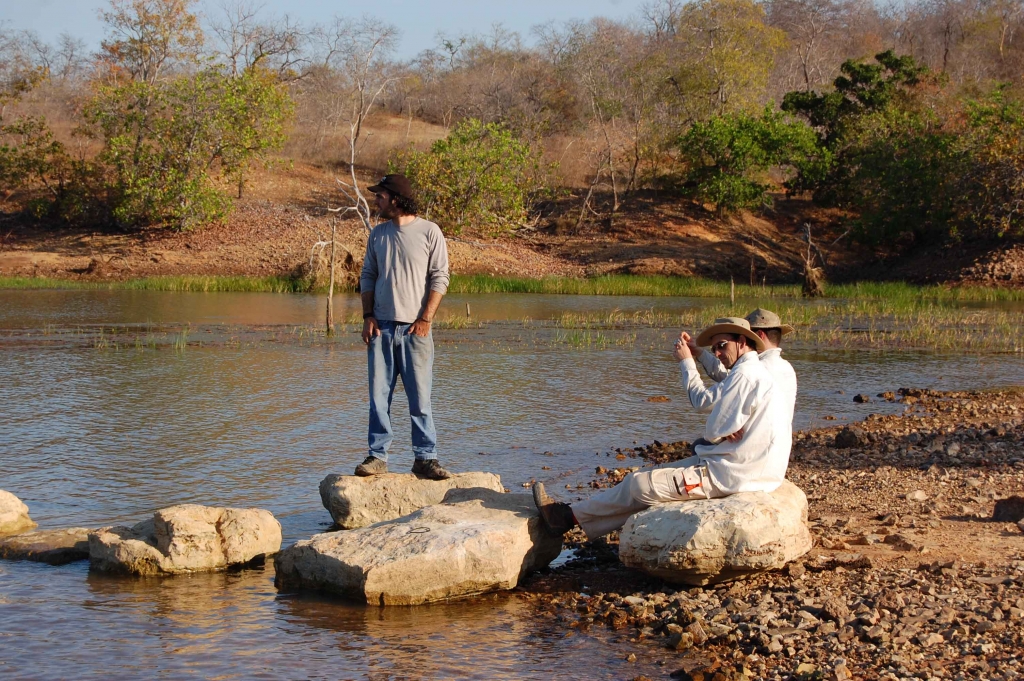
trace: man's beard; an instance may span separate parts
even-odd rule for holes
[[[394,203],[390,203],[390,204],[379,212],[380,217],[388,220],[392,220],[400,216],[400,212],[398,208]]]

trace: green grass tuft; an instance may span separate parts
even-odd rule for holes
[[[727,299],[730,295],[730,283],[694,277],[612,275],[588,278],[552,277],[534,278],[479,275],[452,275],[449,293],[481,294],[490,293],[513,294],[517,293],[622,296],[668,296]],[[276,276],[264,277],[183,275],[179,276],[159,276],[119,281],[88,281],[27,277],[0,277],[0,289],[47,289],[126,290],[201,292],[250,292],[301,293],[310,292],[306,280]],[[916,309],[923,303],[1003,302],[1024,301],[1024,289],[973,287],[920,286],[901,282],[860,282],[852,284],[833,284],[825,286],[828,298],[852,301],[883,301],[906,310]],[[780,306],[780,299],[799,299],[799,285],[753,286],[737,283],[735,290],[738,305],[748,307],[759,301],[773,301],[770,306]]]

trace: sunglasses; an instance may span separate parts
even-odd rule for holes
[[[711,346],[711,350],[714,352],[723,351],[727,347],[729,343],[733,343],[736,341],[724,340],[716,343]]]

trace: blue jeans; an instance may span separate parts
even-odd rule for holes
[[[393,436],[390,411],[397,380],[400,374],[407,395],[412,425],[412,449],[416,459],[436,459],[436,433],[432,416],[430,397],[432,382],[432,369],[434,350],[432,335],[421,337],[408,333],[412,324],[390,321],[379,321],[381,334],[372,339],[367,349],[370,400],[368,445],[370,455],[386,461]]]

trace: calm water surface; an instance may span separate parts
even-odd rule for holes
[[[0,486],[24,499],[41,528],[136,522],[162,507],[183,502],[268,508],[282,521],[286,544],[324,530],[330,519],[318,500],[317,483],[328,473],[347,472],[364,457],[367,401],[365,351],[353,327],[329,343],[308,331],[322,319],[323,298],[290,295],[123,292],[0,291]],[[353,606],[322,596],[279,596],[273,588],[273,569],[156,580],[113,579],[89,573],[85,562],[57,568],[24,563],[0,563],[0,675],[15,678],[109,677],[218,678],[550,678],[551,673],[598,678],[662,677],[680,665],[655,648],[635,664],[626,663],[624,642],[604,632],[572,637],[535,618],[519,599],[498,596],[446,606],[383,610]],[[483,327],[438,331],[434,401],[442,462],[456,470],[493,470],[513,492],[534,476],[562,487],[587,481],[613,447],[696,437],[702,421],[690,411],[669,351],[675,328],[608,332],[600,348],[567,341],[564,332],[542,323],[567,311],[681,311],[709,303],[689,299],[490,295],[449,297],[444,307],[463,312],[467,304]],[[852,395],[902,387],[977,388],[1024,384],[1024,359],[1013,355],[995,357],[829,350],[803,346],[797,340],[785,350],[800,376],[797,427],[821,425],[826,415],[848,420],[901,407],[884,403],[852,404]],[[406,405],[400,392],[394,408],[397,436],[390,464],[397,471],[411,465]],[[135,327],[135,336],[96,336],[100,325]],[[359,310],[355,296],[338,301],[338,319]],[[171,345],[185,328],[184,349]]]

